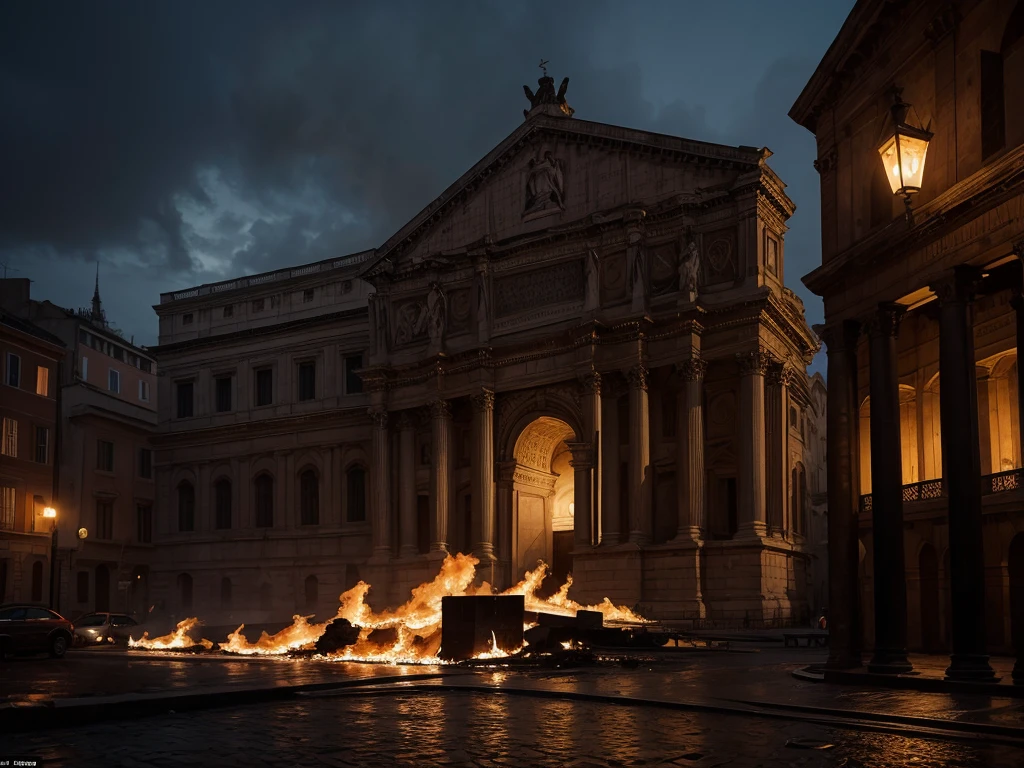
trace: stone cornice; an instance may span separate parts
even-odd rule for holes
[[[185,430],[176,430],[172,432],[160,432],[152,434],[151,440],[155,448],[166,449],[178,447],[182,444],[204,444],[267,436],[290,435],[309,425],[320,428],[352,426],[365,426],[367,422],[366,406],[354,406],[348,408],[311,412],[306,414],[268,419],[258,420]]]

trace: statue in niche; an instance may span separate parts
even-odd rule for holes
[[[694,302],[697,296],[700,268],[700,253],[695,239],[691,235],[687,246],[681,249],[679,260],[679,290],[682,301]]]
[[[596,309],[599,304],[599,257],[596,249],[590,248],[587,253],[584,264],[585,270],[585,302],[584,309],[589,310]]]
[[[443,344],[447,317],[447,305],[446,298],[439,284],[435,282],[431,284],[431,289],[427,297],[426,310],[426,318],[427,330],[432,347],[439,349]]]
[[[477,275],[476,288],[476,300],[477,304],[476,308],[478,332],[480,340],[487,340],[489,337],[489,314],[487,284],[486,274],[480,273]]]
[[[529,167],[530,173],[527,185],[527,201],[525,214],[556,208],[564,210],[564,178],[562,161],[555,159],[551,150],[545,149],[538,157],[530,161]]]
[[[632,295],[632,307],[635,312],[646,308],[647,291],[644,252],[642,241],[642,234],[638,232],[631,232],[628,239],[627,256],[629,267],[629,283]]]
[[[397,310],[395,337],[395,345],[399,346],[410,343],[423,331],[426,314],[422,304],[417,302],[407,303]]]

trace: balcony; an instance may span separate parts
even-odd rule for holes
[[[1014,469],[982,477],[981,492],[983,496],[1018,490],[1024,487],[1024,469]],[[926,500],[945,498],[946,490],[942,479],[933,479],[903,486],[902,495],[904,503]],[[872,511],[872,494],[867,494],[860,497],[860,512],[868,512]]]

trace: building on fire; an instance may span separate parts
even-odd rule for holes
[[[160,426],[156,444],[157,505],[153,590],[171,613],[254,623],[285,620],[294,612],[334,611],[339,593],[363,578],[377,604],[404,601],[410,588],[433,577],[445,552],[474,552],[481,579],[506,587],[542,559],[551,565],[550,590],[572,572],[575,599],[638,606],[647,616],[760,625],[805,619],[812,607],[811,477],[809,434],[816,416],[806,365],[818,348],[798,298],[784,286],[784,236],[794,207],[763,149],[717,145],[580,120],[545,74],[522,125],[378,249],[160,296]]]
[[[991,680],[989,653],[1017,650],[1016,680],[1024,681],[1024,531],[1021,483],[1021,383],[1018,352],[1024,330],[1021,260],[1024,255],[1024,3],[1019,0],[860,0],[789,114],[816,135],[822,199],[822,265],[803,279],[824,301],[828,372],[828,508],[830,540],[831,666],[860,666],[863,648],[871,650],[869,670],[885,672],[909,671],[908,650],[952,651],[949,678]]]

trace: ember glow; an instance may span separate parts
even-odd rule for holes
[[[198,643],[186,634],[200,623],[197,618],[188,618],[178,623],[175,631],[167,635],[161,637],[150,639],[147,632],[143,632],[142,637],[138,640],[129,637],[128,644],[130,648],[141,648],[149,650],[176,650],[190,648],[197,645],[201,645],[208,650],[213,649],[213,643],[207,639],[203,639]]]
[[[524,595],[526,611],[572,616],[579,610],[599,611],[609,621],[645,622],[628,608],[614,606],[607,598],[597,606],[582,606],[568,597],[572,577],[550,598],[540,598],[536,593],[547,574],[548,566],[542,562],[518,584],[500,593],[495,593],[487,582],[474,587],[475,569],[479,561],[471,555],[457,554],[446,556],[437,577],[413,589],[409,600],[398,608],[376,613],[364,602],[371,585],[361,581],[340,596],[340,605],[334,620],[343,619],[360,628],[357,641],[335,652],[316,657],[336,661],[352,661],[403,664],[438,664],[441,635],[442,597],[449,596],[489,595]],[[243,655],[279,655],[298,650],[311,651],[330,623],[309,623],[309,617],[295,615],[292,625],[271,636],[264,632],[258,640],[250,643],[242,634],[243,624],[220,645],[220,650]],[[140,641],[129,640],[130,647],[151,649],[187,648],[194,644],[186,633],[198,623],[195,618],[179,622],[177,631],[165,637],[149,640],[145,634]],[[504,658],[520,650],[500,649],[492,635],[492,648],[476,658]],[[209,649],[213,644],[205,640],[201,643]]]

